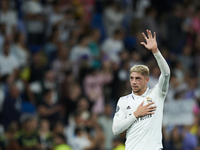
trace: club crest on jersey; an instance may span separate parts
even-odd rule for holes
[[[152,99],[149,97],[146,98],[148,103],[152,102]]]

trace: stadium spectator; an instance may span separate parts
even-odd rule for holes
[[[2,77],[8,75],[15,74],[13,75],[17,76],[19,67],[19,62],[16,56],[11,53],[10,41],[9,43],[9,41],[5,41],[3,45],[2,52],[0,55],[0,76]]]
[[[61,118],[60,116],[62,111],[62,107],[53,101],[53,91],[49,89],[50,90],[46,90],[44,94],[44,98],[42,102],[40,103],[38,107],[38,111],[40,118],[47,119],[51,124],[56,121],[60,120]]]
[[[73,150],[69,147],[71,146],[68,146],[65,142],[66,140],[64,135],[62,134],[56,134],[53,140],[54,140],[54,145],[55,143],[54,149],[57,150],[64,150],[62,149],[67,150]]]
[[[109,3],[107,7],[104,10],[104,14],[103,12],[104,18],[104,23],[106,30],[107,35],[108,37],[112,36],[116,29],[118,29],[122,27],[122,22],[124,18],[124,13],[123,9],[120,4],[115,1],[110,1],[112,2],[107,2]]]
[[[1,24],[4,23],[6,27],[5,29],[6,31],[6,35],[10,35],[15,34],[17,26],[18,21],[17,14],[16,12],[10,9],[10,6],[9,1],[5,0],[1,0],[1,4],[0,19]]]
[[[74,46],[71,50],[70,55],[70,61],[72,61],[72,62],[80,64],[84,58],[90,61],[89,62],[90,64],[92,62],[90,62],[93,59],[92,56],[89,46],[89,35],[85,34],[83,34],[79,37],[78,42],[78,44]]]
[[[182,26],[183,22],[183,6],[180,4],[174,4],[173,8],[172,13],[168,18],[166,21],[166,44],[170,51],[176,53],[180,53],[181,49],[183,45],[183,43],[185,39]]]
[[[38,121],[36,117],[32,116],[27,116],[29,117],[25,117],[23,121],[22,119],[22,129],[18,132],[16,136],[17,142],[21,150],[22,149],[28,149],[33,150],[38,149],[42,149],[42,147],[40,141],[39,135],[36,128],[37,128],[37,122],[38,124],[37,120]]]
[[[13,52],[14,54],[17,58],[19,62],[19,66],[21,70],[22,69],[27,66],[30,56],[30,53],[27,47],[26,46],[26,37],[25,37],[26,35],[24,33],[20,32],[16,34],[14,48]]]
[[[0,97],[0,150],[19,150],[23,148],[18,144],[20,135],[27,139],[27,133],[32,130],[30,137],[40,143],[38,149],[52,149],[65,147],[69,145],[74,149],[73,141],[75,138],[87,141],[96,150],[110,150],[119,145],[124,150],[125,132],[120,135],[121,141],[111,142],[113,138],[109,128],[113,114],[111,106],[115,107],[118,98],[131,92],[129,81],[129,70],[133,65],[142,63],[152,68],[151,76],[156,82],[158,73],[155,62],[150,54],[140,42],[144,40],[141,34],[147,28],[158,32],[159,48],[170,67],[172,75],[170,81],[170,85],[165,105],[171,107],[164,109],[163,132],[163,150],[173,150],[178,149],[187,150],[200,149],[199,121],[200,117],[200,45],[199,22],[199,0],[170,0],[166,1],[150,0],[116,0],[112,1],[100,0],[11,0],[0,0]],[[26,114],[39,114],[39,125],[36,120],[26,122],[18,118]],[[165,115],[170,115],[170,124],[165,124]],[[55,122],[51,121],[51,116],[55,116]],[[75,129],[81,129],[81,131],[75,132]],[[182,107],[175,107],[178,103]],[[13,125],[22,123],[21,126]],[[67,139],[63,139],[63,133]],[[61,135],[56,137],[57,133]]]
[[[114,135],[111,130],[112,128],[112,119],[113,109],[111,104],[107,103],[108,104],[105,104],[104,114],[103,114],[98,118],[98,122],[101,127],[105,137],[105,141],[104,144],[105,142],[104,148],[107,150],[111,150],[112,148],[112,142],[115,136]]]
[[[119,56],[120,52],[121,52],[125,49],[123,40],[124,38],[124,34],[122,30],[118,29],[114,30],[114,31],[112,35],[112,37],[109,37],[102,43],[101,48],[103,53],[109,57],[110,60],[118,64],[120,63],[120,59]]]
[[[151,6],[150,6],[146,8],[145,11],[145,16],[143,20],[142,21],[142,30],[145,31],[145,29],[149,29],[153,32],[156,32],[159,36],[158,30],[156,18],[157,16],[157,11],[155,7]]]
[[[53,141],[53,137],[52,134],[50,130],[50,123],[49,121],[45,119],[41,119],[40,122],[38,131],[41,143],[41,146],[46,150],[50,150],[53,144],[52,145]]]
[[[14,84],[13,84],[9,86],[9,92],[7,96],[5,98],[2,109],[1,116],[1,122],[6,130],[7,130],[8,126],[10,125],[10,123],[14,121],[19,122],[20,117],[22,112],[22,99],[20,95],[19,91],[16,85]],[[9,114],[12,113],[12,115]]]
[[[98,114],[104,113],[103,112],[105,101],[103,91],[103,86],[108,83],[111,82],[112,78],[111,70],[108,69],[112,69],[109,67],[104,69],[106,70],[105,71],[103,70],[100,72],[99,73],[97,69],[91,69],[89,74],[85,76],[83,83],[85,93],[94,104],[92,108],[92,112]]]
[[[28,35],[28,44],[29,46],[36,45],[43,45],[44,39],[46,17],[43,13],[43,5],[39,2],[42,0],[31,0],[29,1],[23,1],[22,6],[22,10],[24,14],[25,23]]]

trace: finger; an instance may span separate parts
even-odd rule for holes
[[[151,30],[146,31],[148,32],[148,37],[151,38],[152,38],[152,35]]]
[[[157,110],[155,109],[157,108],[152,108],[147,111],[151,112]]]
[[[146,43],[143,42],[139,43],[146,47]]]
[[[152,106],[149,108],[153,109],[158,107],[157,106]]]
[[[156,39],[156,32],[154,32],[154,39]]]
[[[147,107],[155,103],[153,102],[147,104],[144,106],[148,106]]]
[[[148,39],[144,33],[142,31],[142,34],[145,40],[147,40]]]
[[[142,106],[143,106],[144,101],[139,105]]]
[[[148,114],[154,114],[154,112],[148,112]]]
[[[149,35],[149,30],[148,29],[146,30],[148,38],[150,38]]]

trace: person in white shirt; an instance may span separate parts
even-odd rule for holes
[[[1,6],[0,13],[0,20],[1,24],[5,24],[6,26],[6,34],[8,35],[12,35],[14,32],[16,28],[18,19],[17,18],[17,13],[14,11],[9,9],[9,1],[5,0],[2,0],[0,6]]]
[[[114,32],[112,37],[109,37],[103,41],[102,45],[101,46],[102,52],[110,58],[110,60],[118,64],[120,63],[120,55],[119,55],[125,48],[123,41],[124,35],[123,31],[120,29],[116,29]]]
[[[10,43],[9,41],[5,41],[3,47],[2,51],[3,51],[1,55],[0,53],[0,77],[2,77],[8,75],[14,74],[16,75],[18,71],[19,67],[19,62],[17,58],[13,55],[10,52]]]
[[[156,39],[156,34],[154,31],[154,38],[152,35],[151,31],[147,30],[147,36],[143,33],[142,33],[147,43],[141,42],[146,48],[152,52],[156,60],[161,71],[161,75],[160,75],[158,83],[151,90],[146,86],[149,81],[149,70],[147,66],[143,65],[134,65],[130,70],[130,81],[132,89],[132,93],[126,96],[120,98],[117,104],[115,116],[114,115],[112,130],[115,135],[119,134],[126,130],[126,135],[125,150],[158,150],[162,148],[162,125],[163,111],[164,101],[166,97],[168,89],[169,84],[170,72],[168,65],[158,49]]]
[[[26,42],[26,38],[24,33],[20,32],[16,34],[16,39],[14,40],[16,40],[14,45],[13,48],[14,49],[13,53],[16,57],[18,59],[20,68],[21,68],[25,67],[28,63],[29,59],[29,52],[25,44]]]
[[[42,0],[29,0],[27,1],[23,1],[21,8],[23,13],[24,13],[25,22],[28,35],[28,45],[43,45],[44,39],[44,33],[45,29],[46,17],[43,12],[43,8],[44,8],[40,1]]]
[[[120,5],[120,3],[114,1],[112,2],[106,7],[105,8],[103,14],[103,20],[106,31],[108,37],[111,37],[114,31],[117,29],[122,27],[122,23],[124,19],[124,11]]]
[[[72,48],[70,52],[70,58],[69,58],[71,62],[76,63],[80,62],[81,64],[81,62],[84,57],[88,59],[91,63],[92,58],[91,49],[90,51],[89,45],[90,39],[88,34],[83,34],[79,37],[78,42],[78,44],[73,47]]]

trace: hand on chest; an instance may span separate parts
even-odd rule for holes
[[[133,99],[133,98],[129,100],[125,106],[125,113],[127,114],[135,112],[140,104],[143,102],[144,102],[143,105],[144,106],[148,104],[149,103],[154,102],[154,104],[150,106],[156,106],[156,103],[154,99],[149,96],[145,97],[137,97]]]

